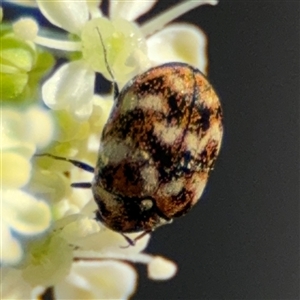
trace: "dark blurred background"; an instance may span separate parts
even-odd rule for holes
[[[154,282],[147,279],[145,268],[141,267],[141,277],[134,300],[163,299],[300,299],[299,286],[299,165],[299,129],[300,79],[299,75],[300,63],[300,1],[252,1],[222,1],[216,6],[202,6],[183,16],[178,20],[196,24],[204,30],[208,36],[210,65],[208,77],[220,95],[224,111],[225,134],[221,153],[201,201],[184,217],[174,221],[171,225],[160,228],[152,236],[148,251],[166,256],[177,262],[179,270],[177,276],[167,282]],[[156,13],[178,1],[159,1],[152,12]]]
[[[184,217],[174,221],[173,224],[158,229],[153,235],[147,252],[163,255],[177,262],[179,270],[175,278],[165,282],[157,282],[149,280],[144,266],[139,267],[140,276],[137,293],[133,296],[133,300],[183,299],[188,300],[199,299],[300,299],[299,284],[299,182],[299,148],[300,58],[300,1],[249,1],[222,1],[216,6],[202,6],[181,17],[179,21],[188,22],[198,25],[206,32],[209,43],[208,51],[210,63],[208,77],[220,95],[224,112],[225,134],[221,153],[201,201]],[[161,0],[147,16],[140,19],[142,20],[165,9],[179,1]]]

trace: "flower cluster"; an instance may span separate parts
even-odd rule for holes
[[[147,264],[149,278],[156,280],[170,279],[176,272],[176,264],[162,257],[149,255],[143,252],[149,240],[149,234],[139,239],[135,246],[126,248],[126,241],[121,235],[106,228],[94,219],[95,204],[90,190],[72,190],[69,183],[75,182],[92,181],[91,175],[66,162],[34,154],[45,153],[81,160],[95,166],[101,133],[113,103],[113,94],[103,94],[101,86],[95,87],[96,75],[100,74],[110,81],[114,81],[120,89],[134,76],[153,66],[172,61],[178,61],[190,63],[205,73],[207,65],[206,53],[206,37],[201,30],[190,24],[168,24],[181,15],[203,4],[216,5],[216,0],[185,1],[141,25],[136,24],[135,20],[150,10],[156,1],[109,1],[109,15],[105,16],[100,9],[101,0],[60,1],[36,0],[10,0],[17,5],[29,5],[40,11],[54,27],[42,28],[34,18],[23,17],[13,23],[5,20],[5,10],[0,11],[1,28],[0,33],[1,85],[1,245],[2,299],[38,299],[49,287],[53,287],[53,293],[56,299],[126,299],[135,292],[137,275],[135,269],[125,261]],[[140,233],[128,235],[133,238]]]

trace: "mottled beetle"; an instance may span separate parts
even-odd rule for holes
[[[144,231],[137,239],[159,226],[169,222],[174,218],[184,215],[199,199],[203,191],[220,149],[223,131],[222,122],[222,112],[219,100],[214,90],[203,74],[195,68],[185,63],[169,63],[152,68],[130,80],[117,97],[109,118],[103,130],[97,164],[95,169],[80,162],[54,156],[51,157],[69,161],[78,166],[94,173],[93,183],[74,183],[74,187],[91,187],[98,209],[96,216],[102,223],[113,230],[123,234],[133,232]]]

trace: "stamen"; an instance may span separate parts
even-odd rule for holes
[[[82,49],[82,47],[81,42],[67,41],[58,40],[44,37],[38,36],[34,39],[34,41],[35,43],[49,48],[54,49],[65,51],[81,51]]]
[[[148,276],[150,279],[159,280],[165,280],[169,279],[174,276],[177,271],[177,267],[175,263],[169,260],[159,256],[155,256],[157,257],[153,257],[152,261],[148,264]]]
[[[186,1],[179,4],[173,7],[165,12],[150,20],[145,23],[141,26],[141,30],[144,36],[148,36],[154,33],[164,27],[164,26],[180,16],[193,9],[201,5],[207,4],[214,5],[215,5],[219,2],[216,0],[200,0],[196,1]]]
[[[151,262],[153,258],[153,257],[144,253],[129,254],[129,253],[124,254],[116,252],[110,252],[102,253],[91,251],[75,250],[74,253],[74,260],[90,260],[113,259],[130,261],[134,263],[142,263],[147,264]]]
[[[102,253],[97,252],[93,251],[89,251],[75,250],[74,253],[74,260],[77,261],[83,260],[84,261],[88,261],[103,260],[112,259],[129,261],[133,263],[142,263],[148,266],[148,277],[155,280],[165,280],[170,278],[174,276],[177,270],[177,267],[175,263],[163,257],[157,256],[152,256],[144,253],[126,254],[110,252]]]

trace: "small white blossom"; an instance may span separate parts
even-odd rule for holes
[[[52,140],[54,133],[54,128],[53,121],[49,113],[42,109],[35,107],[31,107],[27,111],[21,112],[15,111],[12,109],[4,108],[0,110],[1,118],[1,151],[2,155],[1,164],[1,171],[2,189],[13,188],[19,188],[25,185],[29,181],[31,173],[31,164],[30,160],[36,150],[44,147]]]
[[[1,260],[1,264],[6,265],[13,265],[18,263],[23,258],[22,239],[31,238],[46,231],[51,226],[51,214],[49,205],[44,201],[39,200],[20,190],[5,190],[1,192],[2,199],[1,216],[1,243],[3,243],[1,246],[2,251]]]
[[[53,137],[53,125],[52,120],[48,113],[41,109],[36,107],[32,107],[22,113],[8,108],[0,110],[1,118],[1,219],[1,247],[2,251],[1,260],[1,264],[6,265],[14,265],[20,262],[24,256],[24,243],[31,238],[40,236],[48,230],[51,224],[51,214],[49,205],[43,200],[37,198],[19,189],[27,184],[31,177],[32,164],[30,160],[36,150],[43,147],[48,144]]]
[[[78,261],[73,263],[69,274],[63,281],[56,285],[55,292],[56,299],[127,299],[134,293],[136,286],[137,275],[134,268],[128,264],[125,264],[121,262],[110,260],[105,260],[103,261]]]
[[[10,299],[19,300],[23,299],[30,300],[28,299],[34,300],[38,300],[38,296],[44,292],[44,288],[40,287],[32,288],[24,279],[22,275],[22,271],[14,268],[1,267],[1,299],[7,299],[12,300]]]
[[[94,89],[95,74],[93,70],[89,68],[84,60],[78,60],[73,62],[65,64],[59,68],[56,72],[43,86],[42,91],[44,100],[47,106],[53,109],[66,109],[71,112],[74,112],[75,116],[82,120],[91,115],[93,105],[92,101],[94,93],[93,89]]]
[[[81,51],[83,56],[81,60],[67,63],[57,70],[53,75],[42,87],[43,99],[50,108],[57,110],[66,109],[76,117],[81,120],[89,118],[93,108],[93,103],[95,72],[102,73],[107,79],[112,80],[105,62],[105,57],[120,88],[130,79],[137,74],[147,69],[151,66],[170,61],[178,61],[190,63],[205,71],[207,62],[205,53],[206,43],[205,35],[197,28],[185,24],[169,25],[161,32],[156,32],[177,17],[194,8],[203,4],[216,4],[215,0],[197,1],[185,1],[139,27],[132,21],[144,14],[154,5],[156,1],[141,2],[137,1],[110,1],[109,14],[110,19],[105,18],[102,13],[97,7],[100,1],[93,2],[89,1],[53,1],[37,0],[37,4],[44,15],[51,23],[79,37],[79,42],[72,42],[60,41],[37,36],[35,43],[45,46],[70,51]],[[169,44],[166,47],[166,40]]]

